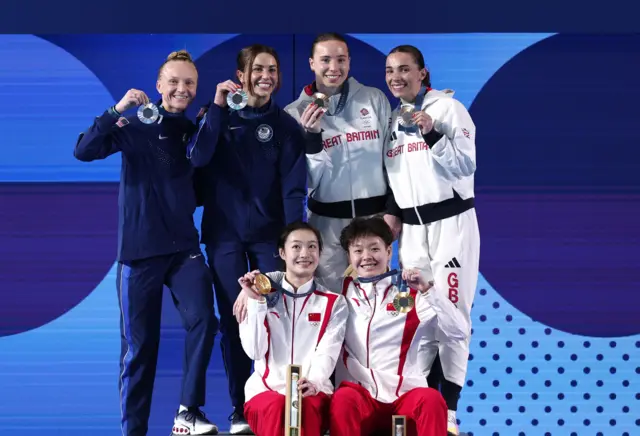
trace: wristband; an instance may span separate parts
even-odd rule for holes
[[[121,116],[121,112],[120,114],[115,108],[115,104],[114,106],[110,107],[108,111],[110,114],[116,117],[120,117]]]

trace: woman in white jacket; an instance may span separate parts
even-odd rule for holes
[[[286,265],[286,272],[270,272],[266,274],[271,282],[273,292],[265,296],[259,293],[255,285],[255,280],[260,271],[253,271],[238,279],[243,291],[247,296],[246,314],[241,315],[240,336],[243,348],[249,357],[255,361],[253,373],[245,385],[245,416],[253,432],[258,436],[281,436],[284,430],[286,377],[288,364],[302,365],[302,375],[299,384],[302,401],[302,423],[304,436],[319,436],[325,434],[329,424],[328,416],[330,400],[334,388],[330,379],[340,353],[345,333],[348,310],[344,297],[315,283],[314,276],[322,248],[322,240],[318,231],[307,223],[297,222],[286,227],[279,241],[279,252]]]
[[[395,203],[389,210],[403,223],[399,245],[399,258],[403,268],[418,268],[435,282],[435,292],[448,299],[457,306],[466,319],[466,325],[471,326],[470,313],[476,290],[479,267],[480,237],[474,204],[474,175],[476,168],[475,126],[465,107],[449,93],[432,89],[422,53],[415,46],[403,45],[392,50],[386,60],[386,80],[391,92],[401,100],[401,105],[393,112],[389,141],[386,146],[384,161]],[[446,342],[441,331],[436,333],[440,340],[438,355],[430,374],[429,386],[440,387],[448,407],[449,435],[458,435],[456,413],[458,400],[466,375],[469,353],[470,327],[464,341]]]
[[[339,242],[340,231],[354,218],[385,213],[389,188],[384,177],[383,152],[392,107],[382,90],[358,82],[350,73],[350,54],[345,38],[335,33],[325,33],[318,36],[312,44],[309,65],[314,74],[314,81],[304,88],[297,99],[284,109],[305,129],[309,196],[308,195],[309,222],[321,231],[325,244],[317,276],[320,282],[332,290],[341,286],[343,273],[350,263]],[[319,106],[318,94],[326,96],[326,101]]]

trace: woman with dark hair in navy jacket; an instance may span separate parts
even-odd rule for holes
[[[276,242],[284,226],[295,221],[306,220],[305,205],[307,172],[302,132],[297,122],[274,102],[272,96],[282,83],[278,55],[270,46],[254,45],[240,51],[237,58],[237,78],[240,84],[230,80],[218,84],[214,100],[199,121],[199,128],[191,146],[213,144],[215,149],[212,159],[207,166],[198,170],[195,181],[199,200],[204,206],[201,229],[209,264],[212,272],[220,319],[222,352],[229,385],[229,391],[234,411],[230,417],[232,434],[242,434],[250,431],[243,414],[244,398],[244,386],[251,373],[252,362],[245,353],[240,342],[238,323],[234,317],[234,304],[241,291],[237,278],[252,270],[273,271],[281,269]],[[244,94],[246,105],[243,109],[226,103]]]

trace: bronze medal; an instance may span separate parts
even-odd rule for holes
[[[318,92],[316,92],[316,93],[312,95],[312,103],[321,108],[328,109],[329,103],[329,97],[322,93]]]

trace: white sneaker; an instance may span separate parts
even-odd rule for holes
[[[175,417],[171,435],[176,436],[203,435],[218,435],[218,427],[207,419],[204,413],[197,408],[192,408],[178,413]]]
[[[447,436],[459,436],[459,428],[457,424],[457,420],[453,420],[449,419],[448,421],[447,428],[447,432],[448,432]]]
[[[231,423],[229,433],[233,435],[254,435],[250,428],[247,422],[242,413],[235,411],[230,415],[229,419]]]

